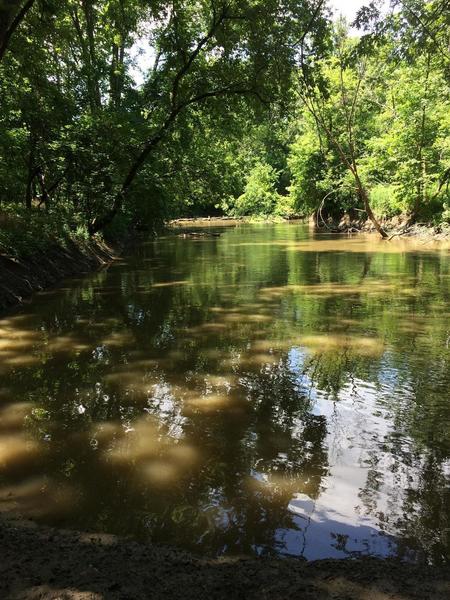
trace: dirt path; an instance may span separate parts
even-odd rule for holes
[[[244,559],[212,560],[197,558],[185,553],[165,548],[123,540],[113,537],[64,532],[20,523],[2,522],[0,526],[0,599],[5,600],[33,599],[116,600],[164,599],[175,600],[289,600],[448,600],[450,596],[450,573],[444,570],[403,564],[392,560],[365,559],[340,561],[328,560],[309,563],[293,559]]]

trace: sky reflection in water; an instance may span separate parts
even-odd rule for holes
[[[191,239],[172,235],[142,244],[109,269],[37,296],[30,305],[0,321],[0,510],[11,515],[19,514],[54,525],[132,535],[209,554],[290,554],[308,558],[343,557],[360,554],[391,555],[437,563],[449,561],[450,399],[450,261],[447,247],[330,236],[312,237],[302,224],[227,227],[220,237]]]

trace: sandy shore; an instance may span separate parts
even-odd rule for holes
[[[293,559],[204,559],[168,548],[139,543],[110,536],[69,532],[32,525],[32,523],[0,521],[0,597],[4,600],[69,600],[138,600],[142,599],[195,600],[314,600],[448,600],[450,596],[450,573],[447,569],[405,564],[396,561],[369,558],[356,560],[328,560],[309,562]]]

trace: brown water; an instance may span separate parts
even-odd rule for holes
[[[393,555],[436,563],[449,562],[450,540],[450,263],[448,250],[421,243],[381,242],[376,238],[311,236],[303,225],[224,227],[221,237],[183,238],[174,234],[142,244],[109,269],[42,294],[13,315],[0,320],[0,510],[59,526],[131,535],[208,554],[292,554],[310,559],[364,554]]]

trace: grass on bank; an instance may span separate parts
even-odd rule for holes
[[[0,207],[0,253],[15,258],[27,257],[44,251],[51,246],[59,246],[65,248],[74,243],[79,246],[87,245],[90,238],[87,228],[79,216],[60,207],[48,211],[34,206],[31,210],[25,209],[22,205],[14,204],[8,204]]]

